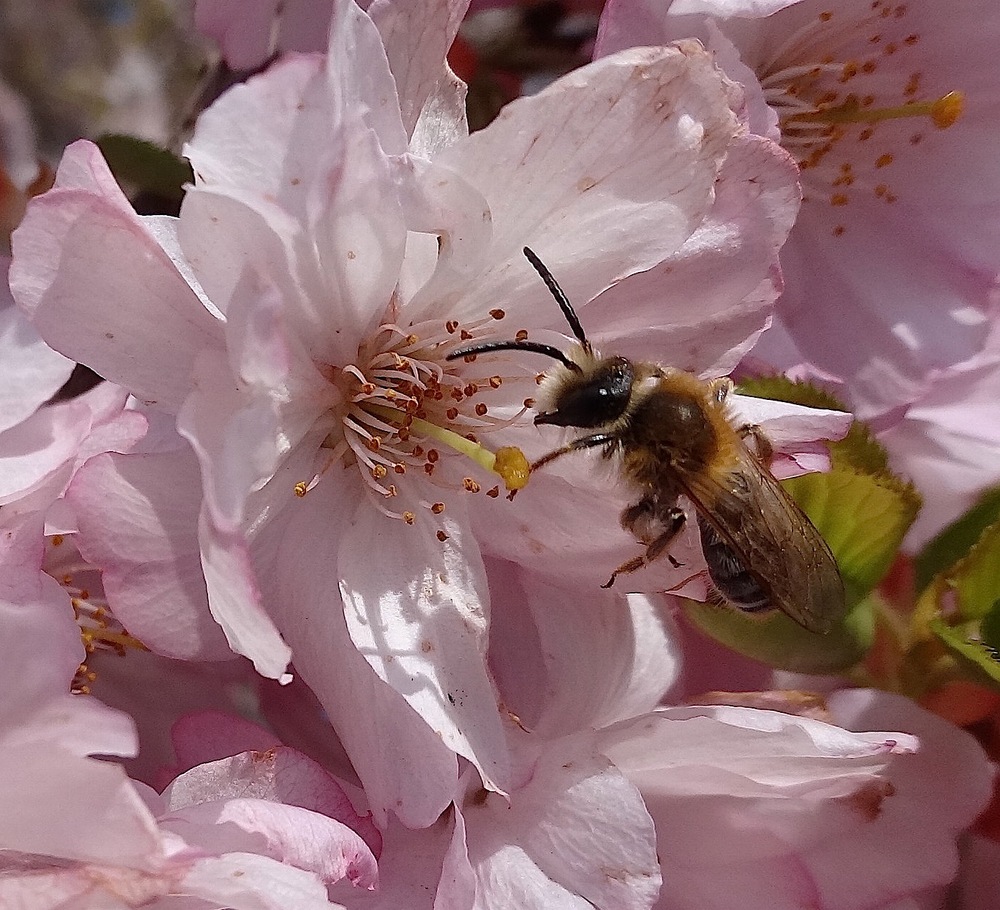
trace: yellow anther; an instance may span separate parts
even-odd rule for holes
[[[308,491],[308,484],[304,481],[298,481],[294,486],[294,492],[297,497],[304,497]]]

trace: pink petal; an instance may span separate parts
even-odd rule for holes
[[[418,515],[414,525],[386,518],[364,501],[344,537],[337,559],[348,628],[356,647],[380,677],[397,690],[438,735],[447,746],[475,764],[490,788],[505,788],[509,772],[505,740],[495,699],[486,668],[486,652],[489,603],[483,568],[474,539],[459,517],[450,519],[448,509],[432,522],[429,513]],[[376,573],[372,571],[371,548],[375,543],[392,557],[382,561]],[[435,527],[443,528],[448,537],[443,543],[435,535]]]
[[[10,297],[6,278],[10,260],[0,254],[0,432],[8,429],[26,418],[55,394],[72,373],[73,363],[47,346],[22,313],[16,309]]]
[[[454,754],[397,692],[379,678],[351,640],[344,618],[344,605],[330,578],[337,578],[340,541],[346,520],[331,522],[331,516],[354,514],[362,494],[352,476],[332,471],[303,499],[298,499],[285,521],[271,523],[262,535],[270,538],[268,559],[274,570],[262,578],[267,600],[281,632],[293,649],[296,670],[318,697],[360,777],[377,823],[384,828],[390,809],[406,826],[423,827],[432,824],[453,798],[458,769]],[[371,553],[364,556],[364,564],[373,566]],[[393,751],[385,748],[386,742],[394,743]]]
[[[446,72],[446,56],[469,4],[469,0],[435,0],[417,3],[392,3],[387,0],[376,0],[367,9],[381,36],[399,98],[404,128],[408,134],[412,133],[426,101]]]
[[[754,136],[734,143],[720,172],[713,209],[681,249],[647,272],[633,275],[601,294],[587,307],[586,324],[588,335],[600,349],[701,374],[721,375],[730,372],[769,322],[774,302],[781,290],[777,269],[777,252],[785,240],[799,206],[797,171],[791,158],[771,142]]]
[[[150,865],[160,857],[160,842],[154,821],[121,767],[112,763],[72,755],[50,744],[15,745],[5,744],[0,794],[6,808],[0,821],[0,840],[6,849],[67,860],[141,866]]]
[[[158,402],[167,409],[178,407],[189,387],[189,373],[198,349],[219,343],[221,328],[173,266],[172,262],[119,193],[100,195],[85,189],[62,189],[58,181],[55,189],[34,200],[12,240],[14,255],[10,275],[12,294],[47,342],[66,355],[88,365],[149,403]],[[82,141],[68,148],[63,166],[71,173],[88,168],[98,171],[98,182],[111,179],[101,156],[94,145]]]
[[[0,435],[0,504],[10,504],[45,485],[52,488],[51,500],[59,495],[70,477],[79,448],[91,429],[91,413],[84,403],[69,402],[38,410],[20,423]]]
[[[272,200],[294,215],[304,212],[306,190],[316,175],[317,164],[325,161],[334,116],[327,93],[323,70],[323,58],[318,55],[294,55],[276,63],[265,72],[227,91],[199,116],[194,134],[183,150],[196,174],[198,188],[247,191],[257,198]]]
[[[621,529],[619,515],[634,500],[620,484],[608,483],[607,468],[596,456],[583,454],[538,471],[512,504],[501,498],[480,503],[471,516],[484,553],[502,558],[563,582],[598,589],[619,565],[637,555],[642,550],[632,534]],[[690,580],[691,576],[704,568],[697,528],[691,522],[669,551],[682,566],[675,569],[666,558],[616,581],[615,590],[625,592],[670,590]],[[540,440],[536,437],[522,446],[530,459],[538,455],[556,448],[563,439]],[[552,503],[573,502],[572,522]]]
[[[195,862],[177,886],[180,893],[199,897],[209,902],[209,906],[231,908],[235,910],[287,910],[291,907],[301,910],[331,910],[325,883],[314,873],[292,867],[271,858],[250,853],[231,853],[220,857],[206,857]]]
[[[953,843],[956,828],[968,823],[988,795],[989,773],[970,738],[935,720],[951,742],[943,750],[936,742],[921,743],[904,733],[851,733],[815,720],[748,708],[687,708],[664,711],[601,731],[600,743],[615,763],[638,785],[657,824],[657,841],[665,879],[675,885],[661,896],[661,908],[728,908],[737,889],[747,907],[790,908],[808,903],[840,910],[882,906],[943,884],[955,870]],[[951,801],[953,774],[971,784],[954,809],[938,818],[938,801]],[[851,694],[842,707],[863,704],[864,697]],[[888,719],[870,711],[867,723]]]
[[[282,745],[280,739],[261,726],[238,716],[212,710],[205,710],[184,715],[175,722],[171,729],[171,740],[182,771],[190,770],[198,765],[209,763],[245,752],[264,752]]]
[[[968,734],[914,704],[911,700],[891,693],[847,689],[833,694],[827,702],[836,721],[851,729],[867,730],[885,723],[920,736],[921,749],[894,763],[889,770],[894,795],[884,802],[876,823],[831,841],[825,852],[810,861],[824,892],[832,900],[874,903],[891,895],[919,893],[922,889],[947,885],[958,871],[956,835],[972,823],[990,800],[995,769],[976,741]],[[851,868],[856,874],[846,878],[842,869]]]
[[[402,122],[399,97],[380,34],[370,18],[355,3],[340,1],[334,6],[327,57],[328,82],[346,120],[358,113],[362,114],[365,124],[375,132],[382,150],[389,155],[404,154],[407,150],[407,134]]]
[[[490,663],[505,705],[533,732],[551,737],[601,726],[651,710],[676,680],[681,659],[668,620],[658,615],[655,605],[646,597],[625,595],[567,584],[557,585],[542,577],[496,561],[488,562],[493,614],[490,632]]]
[[[493,216],[494,240],[479,279],[458,304],[452,302],[462,292],[430,283],[426,289],[428,314],[483,311],[482,300],[517,301],[518,324],[557,324],[550,295],[520,253],[529,244],[552,271],[578,309],[621,277],[653,266],[678,250],[707,214],[718,169],[736,128],[725,89],[704,51],[690,43],[681,48],[635,50],[601,60],[559,80],[536,95],[515,101],[488,127],[442,151],[437,160],[457,171],[485,195]]]
[[[653,825],[636,788],[593,749],[591,737],[575,736],[549,743],[533,765],[528,782],[511,795],[510,802],[495,794],[463,807],[469,858],[477,878],[477,897],[484,908],[569,908],[581,910],[586,907],[649,908],[659,891],[661,880],[653,845]]]
[[[371,886],[376,880],[375,858],[351,825],[362,821],[334,780],[318,764],[285,746],[263,752],[249,752],[199,766],[177,777],[165,793],[171,816],[171,827],[191,840],[184,825],[215,825],[230,822],[245,832],[264,835],[270,854],[304,868],[312,868],[329,883],[346,876],[361,886]],[[204,837],[219,837],[206,829]],[[229,850],[239,848],[235,841]]]
[[[237,70],[251,68],[265,61],[271,52],[272,19],[280,5],[278,0],[263,0],[259,2],[247,2],[243,0],[197,0],[195,7],[195,25],[200,32],[216,41],[230,67]]]
[[[210,613],[197,540],[197,521],[202,495],[197,463],[189,451],[176,453],[141,455],[103,455],[92,459],[79,471],[66,495],[77,511],[79,526],[78,546],[87,560],[102,569],[105,591],[117,617],[144,645],[166,656],[181,659],[227,659],[233,656],[223,632]]]

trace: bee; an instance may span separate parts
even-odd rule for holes
[[[672,559],[667,552],[689,519],[679,500],[684,496],[694,507],[708,574],[719,599],[741,611],[757,614],[780,610],[811,632],[828,633],[845,610],[845,592],[835,559],[822,536],[766,467],[772,448],[758,427],[736,424],[725,404],[733,383],[727,378],[705,381],[685,371],[594,351],[569,300],[542,261],[527,247],[522,251],[552,293],[578,342],[568,351],[526,339],[487,341],[464,345],[447,354],[447,360],[504,350],[529,351],[557,361],[542,382],[534,424],[577,428],[588,432],[535,461],[533,471],[567,454],[597,448],[606,459],[618,459],[622,476],[639,498],[621,513],[621,525],[645,545],[642,553],[618,566],[604,587],[610,587],[619,575],[636,571],[662,556]]]

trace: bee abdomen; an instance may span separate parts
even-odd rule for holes
[[[699,516],[698,521],[703,551],[711,580],[724,599],[742,610],[748,612],[761,612],[773,609],[770,598],[733,550],[720,536],[711,525]]]

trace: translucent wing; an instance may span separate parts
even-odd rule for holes
[[[775,479],[740,441],[734,440],[734,456],[724,470],[686,472],[678,465],[679,479],[685,493],[694,504],[701,518],[711,526],[767,597],[772,607],[779,609],[811,632],[828,632],[845,611],[845,593],[836,562],[826,542],[811,522]]]

